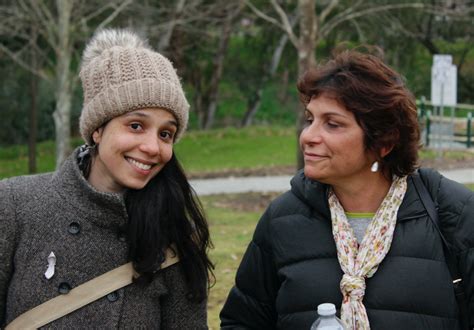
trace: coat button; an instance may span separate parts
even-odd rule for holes
[[[119,293],[117,291],[113,291],[115,292],[112,292],[108,294],[106,295],[108,296],[106,296],[109,301],[110,302],[114,302],[119,299]]]
[[[121,242],[125,242],[127,241],[127,237],[125,232],[121,231],[120,231],[117,236],[118,240]]]
[[[59,284],[58,288],[58,292],[61,294],[66,294],[70,292],[71,288],[70,284],[66,282],[63,282]]]
[[[68,232],[73,235],[78,235],[81,229],[81,228],[80,224],[76,222],[73,222],[69,224]]]

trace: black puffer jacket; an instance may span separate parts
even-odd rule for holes
[[[338,262],[336,249],[331,229],[330,212],[327,201],[327,186],[308,180],[301,171],[291,180],[292,189],[273,201],[259,222],[254,235],[237,273],[236,284],[230,293],[221,314],[222,329],[308,329],[317,316],[316,308],[319,303],[330,302],[340,308],[342,297],[339,286],[343,274]],[[366,291],[364,302],[372,329],[458,329],[458,310],[450,274],[446,264],[441,238],[425,210],[412,183],[409,179],[407,192],[400,208],[392,244],[389,252],[373,277],[366,280]],[[439,215],[445,237],[454,244],[454,248],[459,257],[459,264],[468,298],[470,315],[474,315],[474,194],[463,186],[447,179],[433,170],[419,170],[422,179],[433,198],[439,202]]]

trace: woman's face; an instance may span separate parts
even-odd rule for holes
[[[120,192],[127,188],[134,189],[142,189],[165,165],[172,158],[174,136],[177,130],[177,122],[174,116],[167,111],[155,108],[147,108],[133,111],[112,119],[104,126],[95,131],[92,136],[94,141],[98,146],[98,151],[92,163],[91,170],[88,180],[98,191]]]
[[[304,155],[304,171],[306,176],[314,180],[333,185],[348,183],[355,178],[362,178],[366,175],[370,175],[370,167],[375,158],[366,151],[364,144],[364,134],[362,129],[357,123],[353,113],[347,110],[334,99],[322,95],[316,98],[312,98],[305,111],[305,118],[306,124],[300,136],[300,146]]]

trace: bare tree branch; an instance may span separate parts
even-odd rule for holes
[[[271,3],[273,7],[278,14],[282,23],[283,30],[286,32],[289,38],[293,45],[297,46],[299,42],[298,37],[294,34],[293,29],[293,27],[286,13],[277,2],[276,0],[271,0]]]
[[[355,28],[357,32],[358,38],[358,39],[361,43],[365,43],[366,42],[366,38],[364,33],[360,25],[357,21],[358,20],[353,19],[348,21],[355,27]]]
[[[50,77],[49,77],[42,72],[38,70],[34,69],[27,63],[9,49],[2,44],[0,42],[0,51],[4,52],[7,55],[16,63],[21,67],[26,70],[32,73],[37,75],[43,79],[48,80],[50,80]]]
[[[111,7],[111,5],[112,4],[108,3],[103,6],[99,7],[97,10],[93,11],[89,14],[85,16],[81,19],[81,23],[86,22],[86,23],[97,17],[107,10],[107,9]]]
[[[43,13],[43,10],[48,12],[48,8],[39,8],[44,3],[41,1],[29,0],[28,4],[21,0],[20,2],[25,13],[29,12],[34,14],[34,18],[44,29],[39,28],[38,32],[56,52],[58,48],[58,38],[55,27],[55,19],[49,19],[45,16],[51,16]]]
[[[288,40],[288,34],[284,33],[285,34],[282,34],[276,47],[273,53],[271,63],[269,70],[269,76],[272,77],[274,76],[278,68],[284,50]]]
[[[331,1],[324,9],[319,16],[319,18],[318,20],[320,23],[321,24],[325,22],[327,17],[339,4],[339,0],[331,0]]]
[[[97,28],[99,30],[103,28],[107,25],[113,20],[114,20],[121,11],[131,3],[132,3],[132,0],[125,0],[117,7],[115,9],[106,19],[101,22]]]
[[[245,0],[245,4],[250,7],[253,12],[259,17],[276,26],[284,31],[285,31],[284,27],[283,26],[279,21],[274,18],[267,15],[254,6],[252,2],[248,0]]]
[[[173,15],[172,14],[173,19],[166,23],[166,29],[159,41],[157,49],[160,53],[161,52],[165,51],[169,46],[172,35],[175,28],[178,24],[178,22],[177,18],[182,14],[186,0],[181,0],[177,1],[175,9]]]
[[[276,26],[287,34],[288,34],[290,40],[293,45],[297,48],[299,43],[298,38],[293,31],[293,27],[295,25],[290,22],[290,18],[288,16],[278,3],[274,0],[271,0],[271,3],[274,9],[278,14],[281,21],[278,20],[264,13],[256,7],[255,7],[251,1],[245,0],[245,4],[250,7],[250,8],[257,16],[270,23]]]
[[[346,21],[361,17],[367,15],[390,10],[401,9],[406,9],[410,8],[417,9],[433,9],[438,8],[424,3],[408,3],[406,4],[388,4],[375,6],[363,9],[358,11],[350,12],[346,11],[335,16],[326,24],[321,28],[320,34],[322,38],[326,37],[336,26]]]

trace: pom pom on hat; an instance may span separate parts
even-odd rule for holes
[[[92,133],[111,119],[131,111],[143,108],[162,108],[173,114],[178,122],[178,129],[176,135],[176,142],[181,137],[187,126],[189,111],[189,105],[185,97],[180,81],[172,64],[168,59],[150,48],[145,41],[129,30],[109,30],[98,31],[85,48],[82,59],[80,76],[82,83],[84,95],[84,103],[80,118],[80,132],[87,144],[93,145]]]
[[[151,50],[146,41],[142,40],[138,35],[128,30],[120,30],[107,29],[103,30],[99,30],[94,36],[86,47],[82,57],[82,67],[86,66],[96,58],[102,55],[103,52],[113,47],[146,48]]]

